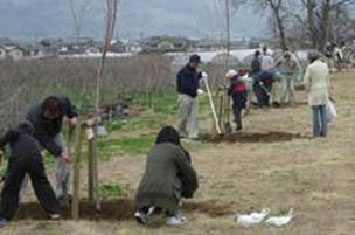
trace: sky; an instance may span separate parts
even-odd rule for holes
[[[224,24],[223,17],[223,7],[220,0],[121,0],[119,10],[118,24],[115,37],[116,36],[122,39],[129,39],[161,34],[174,35],[182,35],[199,38],[217,34],[223,31]],[[27,37],[27,38],[56,37],[66,37],[74,35],[72,17],[70,13],[69,0],[0,0],[0,36]],[[262,12],[256,13],[251,9],[247,7],[243,7],[237,10],[233,10],[232,17],[232,35],[237,35],[254,36],[263,35],[266,31],[266,22]],[[72,0],[80,3],[82,1],[91,1],[90,7],[84,17],[81,35],[87,36],[102,37],[103,33],[104,23],[105,1],[101,0]]]

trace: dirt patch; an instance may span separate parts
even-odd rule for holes
[[[296,102],[292,104],[281,103],[277,102],[273,102],[272,104],[272,108],[277,109],[295,108],[297,108],[303,106],[305,106],[309,103],[305,102]]]
[[[79,216],[80,220],[99,221],[103,220],[108,221],[119,221],[132,220],[134,211],[134,201],[127,199],[116,199],[114,200],[109,200],[103,201],[101,205],[102,207],[101,211],[98,211],[90,205],[88,201],[81,201],[80,204]],[[188,213],[197,212],[209,215],[211,217],[218,217],[233,214],[233,207],[237,204],[234,202],[229,203],[210,200],[211,201],[193,202],[192,201],[183,203],[182,210]],[[47,218],[45,213],[37,202],[31,202],[29,203],[25,203],[20,206],[14,220],[44,220]],[[62,208],[61,213],[63,220],[71,220],[71,207],[66,208]]]
[[[225,135],[213,136],[209,134],[205,134],[201,136],[203,142],[211,143],[215,143],[216,144],[225,142],[228,143],[268,143],[286,141],[290,141],[294,139],[301,138],[303,138],[300,133],[275,132],[261,133],[256,133],[241,132],[239,133],[234,133],[229,135]]]
[[[302,91],[306,90],[306,85],[304,84],[297,84],[294,86],[296,91]]]

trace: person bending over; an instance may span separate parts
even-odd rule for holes
[[[24,122],[19,125],[17,129],[7,131],[4,137],[0,139],[0,147],[3,148],[8,144],[10,145],[12,158],[10,169],[7,175],[3,189],[1,193],[0,222],[0,227],[5,225],[7,222],[12,220],[14,216],[19,203],[19,197],[21,184],[26,174],[28,174],[32,182],[35,193],[41,205],[51,220],[52,219],[59,219],[59,205],[54,192],[49,182],[44,169],[40,146],[37,140],[33,137],[34,129],[31,123],[27,122]]]
[[[75,106],[73,106],[68,98],[64,96],[49,96],[40,103],[33,106],[29,111],[27,115],[27,120],[34,125],[34,137],[39,140],[41,146],[47,150],[56,157],[56,196],[64,205],[68,199],[64,197],[68,195],[69,187],[70,165],[69,167],[70,158],[68,150],[61,138],[61,134],[63,120],[65,116],[69,118],[69,124],[72,131],[76,127],[78,113]]]

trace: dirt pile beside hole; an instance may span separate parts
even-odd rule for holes
[[[301,138],[302,138],[301,134],[299,133],[276,132],[260,133],[254,132],[256,133],[240,132],[239,133],[235,133],[228,135],[223,135],[213,136],[209,134],[203,134],[201,137],[203,142],[210,143],[218,144],[219,143],[269,143],[285,141],[290,141],[294,139]]]

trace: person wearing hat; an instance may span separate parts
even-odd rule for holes
[[[242,110],[246,108],[247,96],[247,88],[245,83],[241,79],[242,74],[238,74],[237,70],[232,69],[227,72],[226,76],[230,81],[230,85],[228,90],[228,94],[232,97],[233,101],[233,107],[235,119],[236,126],[237,126],[236,130],[239,131],[243,129],[242,120]]]
[[[302,73],[298,69],[297,63],[293,60],[292,59],[292,55],[289,51],[285,52],[282,59],[277,63],[276,67],[279,69],[281,77],[281,88],[280,103],[293,103],[295,100],[295,92],[294,83],[295,75],[298,70],[298,73]]]
[[[199,140],[199,131],[197,115],[198,115],[198,95],[202,93],[202,90],[200,90],[200,81],[202,77],[202,73],[198,70],[201,63],[201,59],[199,55],[190,56],[188,64],[181,69],[177,75],[176,82],[176,88],[179,95],[179,117],[178,130],[182,138],[188,138],[194,140]],[[206,77],[207,75],[203,76]]]
[[[327,109],[327,105],[329,101],[330,86],[329,75],[329,69],[326,63],[323,63],[320,59],[320,53],[313,53],[309,55],[310,63],[306,69],[305,80],[306,87],[308,95],[308,104],[312,107],[313,113],[313,134],[315,138],[320,137],[327,138],[328,130]]]

